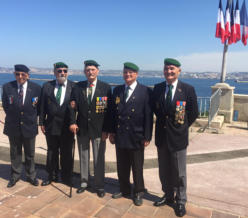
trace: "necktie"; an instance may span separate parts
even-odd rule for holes
[[[59,85],[58,92],[57,90],[56,96],[56,100],[58,104],[60,104],[60,100],[62,92],[62,85]]]
[[[90,106],[92,97],[93,88],[94,84],[90,83],[92,84],[89,84],[88,91],[88,103]]]
[[[169,90],[168,90],[165,103],[166,103],[166,107],[167,109],[170,108],[172,99],[172,93],[173,85],[168,85]]]
[[[130,86],[127,86],[125,90],[124,95],[125,102],[127,102],[127,100],[129,96]]]
[[[20,85],[19,94],[18,92],[19,100],[19,106],[23,106],[23,85]]]

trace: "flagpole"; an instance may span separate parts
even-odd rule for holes
[[[223,54],[222,67],[221,78],[220,82],[223,83],[225,82],[226,72],[226,59],[228,48],[228,44],[226,39],[224,46]]]

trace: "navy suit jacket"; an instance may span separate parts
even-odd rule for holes
[[[25,137],[30,138],[35,137],[38,133],[38,129],[37,120],[39,105],[41,91],[41,87],[37,84],[29,81],[27,81],[27,89],[24,103],[23,107],[18,105],[18,86],[16,81],[12,81],[3,85],[2,103],[5,113],[6,113],[4,129],[4,134],[11,136],[19,136],[23,135]]]
[[[137,149],[145,147],[140,143],[144,140],[150,141],[152,136],[153,117],[152,114],[150,98],[151,96],[151,90],[147,87],[138,83],[137,85],[127,102],[125,102],[124,95],[125,85],[121,85],[116,87],[113,92],[112,108],[113,122],[113,132],[116,134],[115,137],[116,146],[120,148],[133,149]]]
[[[70,124],[77,124],[79,128],[78,135],[88,135],[92,139],[98,138],[102,136],[102,131],[106,132],[110,132],[111,121],[110,116],[110,109],[112,93],[110,85],[97,79],[97,82],[93,98],[90,105],[88,105],[87,92],[87,80],[85,81],[78,82],[75,86],[72,91],[71,100],[76,102],[76,110],[70,109]],[[106,107],[104,111],[98,112],[96,106],[97,98],[101,98],[103,97],[107,97],[107,102]],[[75,111],[79,112],[76,117]]]
[[[51,135],[60,135],[63,133],[68,133],[69,131],[69,127],[70,121],[69,123],[68,107],[70,100],[72,89],[74,87],[75,83],[69,80],[67,80],[67,84],[64,101],[61,107],[58,103],[54,94],[54,90],[56,86],[56,80],[54,80],[45,83],[42,88],[41,96],[40,111],[39,121],[39,125],[43,125],[45,126],[46,134]]]
[[[155,144],[158,146],[168,146],[169,150],[174,151],[182,150],[188,146],[188,129],[198,116],[198,110],[197,97],[194,88],[188,84],[178,81],[177,87],[170,109],[166,108],[165,103],[165,99],[166,81],[155,85],[153,92],[153,110],[157,118],[156,120],[155,137]],[[177,101],[185,101],[186,103],[184,121],[184,123],[182,124],[175,122],[176,104]]]

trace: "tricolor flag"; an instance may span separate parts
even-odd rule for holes
[[[236,42],[236,33],[235,18],[235,12],[233,0],[231,0],[231,6],[230,15],[230,19],[231,33],[229,38],[228,39],[228,43],[229,45]]]
[[[219,3],[218,14],[216,28],[216,32],[215,36],[218,38],[221,38],[221,42],[224,43],[225,41],[225,30],[224,17],[222,5],[222,1],[220,0]]]
[[[239,4],[239,0],[237,0],[235,10],[235,20],[236,36],[236,42],[240,40],[241,38],[240,23],[240,17]]]
[[[231,21],[230,12],[231,4],[230,0],[228,0],[226,7],[225,16],[225,40],[226,40],[230,37],[231,33]]]
[[[248,34],[248,17],[246,7],[245,0],[244,0],[240,13],[240,22],[242,26],[243,24],[242,40],[243,44],[245,45],[247,44]]]

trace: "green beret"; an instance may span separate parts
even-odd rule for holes
[[[135,64],[130,62],[125,62],[124,64],[124,68],[130,69],[137,72],[139,71],[139,67]]]
[[[85,66],[93,66],[97,67],[100,66],[96,61],[92,60],[88,60],[84,61]]]
[[[179,61],[175,59],[170,58],[166,58],[164,61],[164,64],[167,65],[173,65],[177,67],[180,67],[181,65]]]
[[[58,62],[54,64],[54,68],[56,69],[57,68],[68,68],[68,67],[65,63],[61,62]]]

